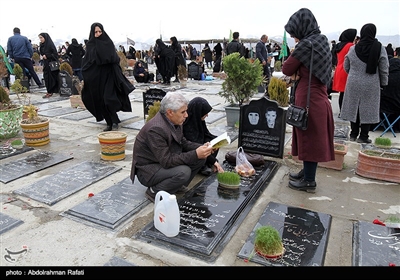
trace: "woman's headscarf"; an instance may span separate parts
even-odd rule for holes
[[[352,28],[348,29],[347,29],[342,32],[339,38],[339,43],[337,44],[335,49],[337,53],[341,51],[345,45],[346,45],[349,43],[353,43],[355,38],[357,34],[357,30]]]
[[[96,22],[91,25],[91,28],[88,41],[86,44],[86,53],[84,57],[82,62],[83,70],[88,66],[89,66],[95,62],[99,65],[113,63],[119,63],[119,58],[117,53],[115,49],[115,46],[113,42],[105,31],[101,23]],[[98,37],[95,37],[95,27],[98,26],[102,30],[102,34]]]
[[[355,49],[356,54],[359,59],[367,64],[366,73],[375,74],[377,69],[379,59],[381,50],[381,43],[375,38],[377,30],[375,24],[369,23],[363,26],[360,32],[360,41],[356,44]]]
[[[43,32],[39,34],[41,36],[46,40],[42,43],[41,41],[39,50],[41,55],[52,53],[57,53],[56,47],[55,46],[49,34],[44,32]],[[55,57],[51,58],[52,57],[47,57],[47,59],[52,60],[56,60],[59,58]]]
[[[212,109],[211,105],[209,104],[207,100],[201,97],[195,97],[189,102],[187,111],[188,115],[183,125],[183,129],[184,133],[186,139],[198,143],[205,143],[205,140],[209,141],[211,139],[204,139],[208,136],[214,138],[215,136],[210,133],[206,125],[205,120],[201,120],[202,117],[210,112]]]
[[[313,60],[313,65],[312,74],[320,80],[323,84],[328,85],[331,80],[331,69],[332,56],[331,54],[328,40],[326,36],[321,34],[318,24],[312,12],[306,8],[302,8],[291,16],[284,28],[293,37],[295,37],[300,40],[291,55],[301,61],[302,64],[310,70],[311,47],[311,43],[314,49]]]

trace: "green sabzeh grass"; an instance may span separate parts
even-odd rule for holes
[[[227,172],[219,173],[217,175],[218,182],[227,185],[239,185],[240,183],[241,178],[240,175],[234,172],[229,171],[225,171]]]

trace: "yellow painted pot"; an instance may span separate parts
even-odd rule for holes
[[[114,131],[101,132],[103,133],[98,134],[98,137],[101,149],[101,159],[111,161],[123,160],[125,157],[125,148],[127,133],[124,132]]]
[[[22,120],[20,124],[25,140],[25,145],[30,146],[42,146],[47,144],[50,142],[49,133],[49,119],[46,119],[45,121],[37,123],[24,123],[25,120]]]

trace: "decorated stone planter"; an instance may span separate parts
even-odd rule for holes
[[[125,157],[125,149],[126,143],[127,133],[118,131],[109,131],[107,132],[103,132],[98,135],[98,139],[100,144],[101,150],[101,160],[114,161],[123,160]]]
[[[43,121],[35,123],[29,123],[29,119],[22,120],[20,123],[25,140],[25,144],[28,146],[36,147],[37,146],[42,146],[47,144],[50,142],[49,131],[49,122],[50,120],[46,118],[43,118]]]

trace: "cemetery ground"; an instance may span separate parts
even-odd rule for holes
[[[211,248],[212,252],[191,253],[186,250],[145,238],[141,234],[153,221],[153,204],[144,198],[145,187],[131,184],[129,177],[135,137],[144,121],[143,110],[143,93],[150,86],[135,83],[136,89],[130,94],[133,112],[119,114],[122,122],[118,130],[128,133],[124,159],[119,161],[105,161],[100,159],[100,147],[97,135],[106,127],[104,122],[98,123],[86,110],[72,109],[68,98],[60,98],[56,94],[48,100],[42,100],[43,92],[33,88],[31,101],[39,106],[39,114],[50,117],[50,143],[25,152],[0,159],[2,166],[23,160],[38,153],[44,156],[54,156],[54,162],[20,177],[11,177],[0,183],[0,195],[2,223],[12,223],[1,228],[0,265],[4,267],[20,267],[60,266],[75,267],[116,265],[151,266],[232,266],[251,267],[264,265],[239,256],[246,242],[268,207],[276,204],[303,209],[329,216],[329,223],[325,225],[324,238],[325,245],[319,253],[320,266],[347,266],[370,265],[361,260],[360,254],[370,254],[359,247],[363,241],[354,236],[358,223],[371,225],[375,219],[383,220],[391,214],[400,215],[399,184],[364,178],[355,174],[358,152],[361,148],[361,144],[344,139],[349,148],[345,160],[345,167],[341,171],[319,167],[317,173],[317,190],[315,194],[296,191],[288,188],[288,172],[301,170],[301,165],[292,159],[290,154],[291,138],[291,128],[287,126],[285,135],[284,158],[265,157],[277,166],[270,178],[265,181],[233,223]],[[211,131],[221,135],[227,128],[224,109],[225,103],[217,93],[221,89],[222,80],[216,79],[212,81],[201,81],[189,80],[186,88],[180,88],[177,82],[163,90],[176,90],[183,93],[189,100],[197,96],[205,97],[214,108],[207,121]],[[92,213],[97,209],[83,209],[88,201],[102,195],[102,207],[108,211],[107,218],[85,216],[85,211]],[[229,145],[221,148],[217,158],[223,163],[225,152],[238,149],[238,138]],[[57,194],[57,188],[64,184],[75,190],[65,194]],[[391,138],[394,147],[400,147],[400,140],[389,132],[384,136]],[[106,192],[116,184],[121,198],[112,197],[112,192]],[[190,186],[192,187],[208,178],[198,174]],[[32,185],[48,194],[39,198],[42,194],[26,187]],[[123,214],[120,218],[112,218],[121,215],[114,207],[113,202],[118,202]],[[381,131],[369,132],[372,140],[379,136]],[[253,98],[262,98],[262,93]]]

